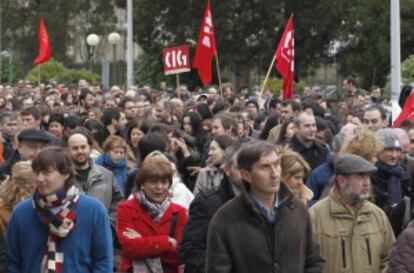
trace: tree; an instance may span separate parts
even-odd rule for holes
[[[106,34],[113,29],[115,23],[114,8],[114,0],[109,0],[105,1],[95,0],[81,1],[83,0],[52,0],[48,1],[32,0],[3,0],[4,30],[3,48],[9,48],[18,53],[24,65],[26,71],[33,66],[33,61],[37,55],[38,49],[38,41],[37,37],[39,20],[40,16],[44,17],[52,47],[52,55],[55,59],[65,63],[71,63],[70,56],[67,55],[69,47],[73,47],[71,51],[78,52],[85,51],[85,45],[81,43],[74,43],[78,39],[84,41],[87,33],[94,32],[100,34]]]
[[[277,1],[269,0],[226,0],[216,1],[212,0],[213,20],[216,32],[217,47],[221,66],[239,75],[251,69],[258,70],[260,74],[264,74],[271,60],[290,13],[295,13],[296,75],[300,78],[309,73],[309,68],[313,68],[322,63],[330,61],[329,46],[335,36],[340,25],[343,10],[338,10],[338,7],[348,8],[348,5],[342,4],[340,0]],[[163,47],[187,43],[194,48],[199,32],[206,1],[194,0],[134,0],[134,38],[147,54],[151,55],[161,63],[161,51]],[[125,7],[125,1],[116,1],[120,7]],[[272,75],[278,75],[273,70]]]

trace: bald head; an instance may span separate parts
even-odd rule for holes
[[[91,143],[87,136],[83,134],[79,133],[75,133],[68,138],[67,145],[68,150],[76,169],[81,170],[89,169],[90,165],[89,161],[91,149]]]

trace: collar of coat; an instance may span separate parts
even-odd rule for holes
[[[371,213],[373,212],[372,208],[368,204],[367,200],[363,201],[359,210],[355,211],[355,215],[352,215],[341,201],[341,198],[335,186],[330,190],[329,197],[328,195],[330,213],[333,218],[344,218],[355,219],[359,222],[365,222],[371,220]]]
[[[154,222],[154,221],[135,197],[124,202],[125,208],[128,208],[131,219],[134,219],[135,222],[142,221],[146,223],[148,227],[153,227],[159,225],[161,225],[167,222],[171,221],[173,214],[178,213],[183,209],[179,206],[172,203],[171,203],[163,215],[158,223]]]
[[[289,189],[282,181],[280,185],[279,196],[279,202],[277,210],[278,211],[284,208],[285,207],[287,207],[292,210],[295,208],[295,204],[292,202],[290,202],[294,196],[294,195],[290,189]],[[253,203],[249,196],[248,189],[249,191],[249,184],[245,182],[242,183],[241,192],[241,197],[243,201],[246,205],[249,211],[253,213],[255,215],[262,219],[264,217],[262,217],[260,212]]]
[[[296,134],[292,137],[290,144],[290,146],[295,148],[295,150],[299,152],[299,153],[303,151],[316,149],[318,148],[318,144],[314,139],[310,145],[306,146],[305,145],[299,138]]]

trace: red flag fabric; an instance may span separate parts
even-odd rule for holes
[[[51,47],[47,31],[43,18],[40,19],[38,38],[39,42],[39,53],[37,57],[34,62],[35,66],[36,65],[43,63],[47,61],[51,58]]]
[[[394,128],[398,128],[404,120],[409,120],[413,122],[414,122],[414,92],[412,92],[407,99],[404,105],[400,114],[394,122],[392,127]]]
[[[275,55],[276,61],[275,66],[276,70],[280,73],[283,78],[283,99],[289,99],[293,97],[293,91],[294,69],[294,38],[293,17],[293,13],[289,19],[282,37],[276,50]]]
[[[206,6],[203,20],[201,24],[201,28],[196,47],[195,52],[193,67],[194,68],[198,69],[198,73],[203,84],[206,85],[210,83],[212,78],[212,67],[211,62],[217,51],[216,46],[214,29],[212,17],[212,11],[211,7],[210,0],[208,0]]]

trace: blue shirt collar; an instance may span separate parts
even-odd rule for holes
[[[269,213],[265,206],[256,198],[252,191],[249,191],[248,195],[250,199],[253,203],[255,207],[259,210],[262,215],[267,221],[271,223],[275,223],[276,219],[277,209],[279,205],[279,192],[275,193],[276,197],[274,202],[272,211]]]

